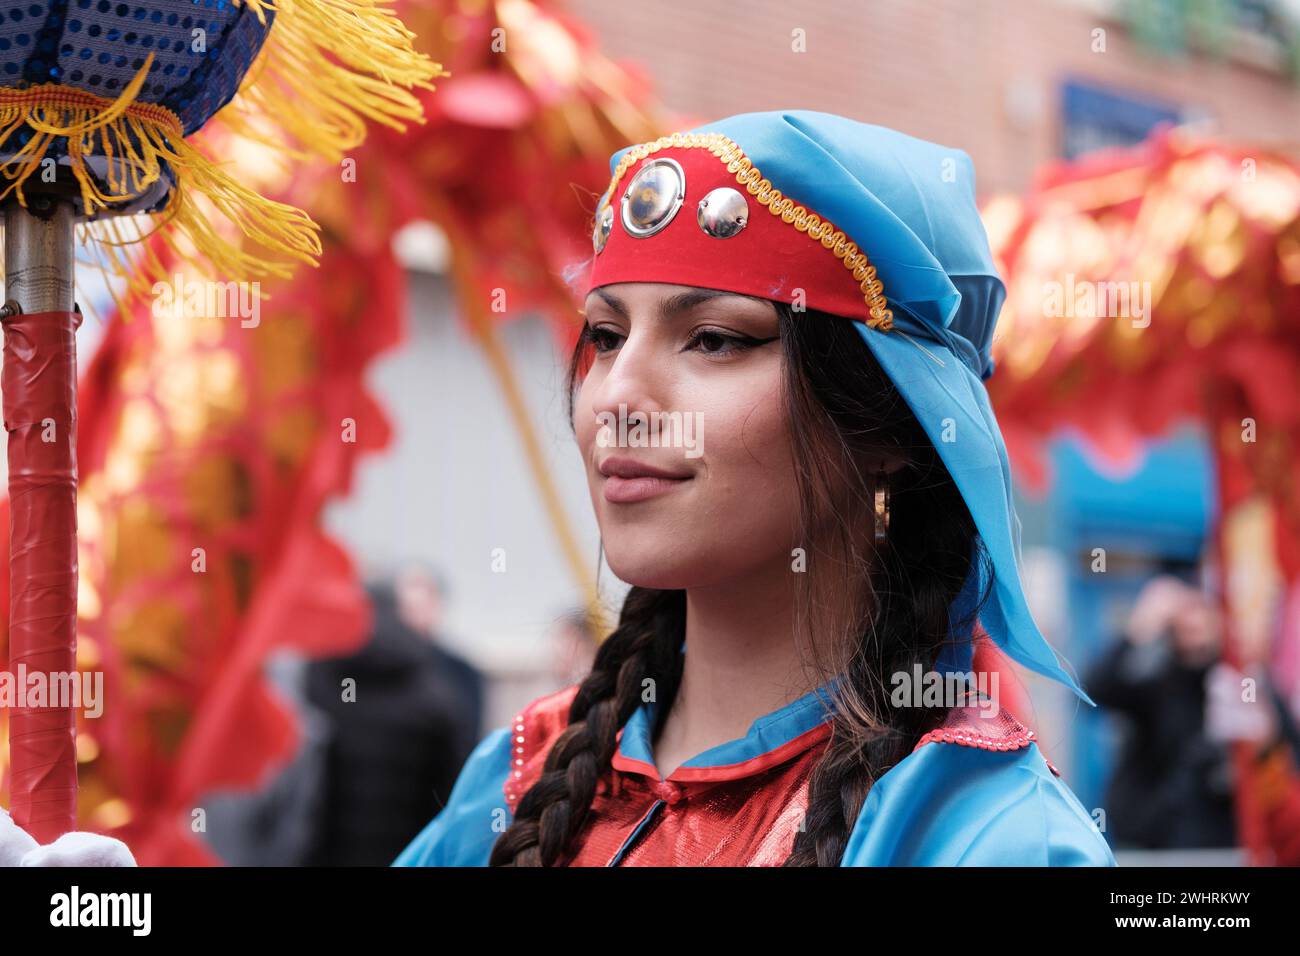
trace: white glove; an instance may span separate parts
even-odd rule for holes
[[[7,867],[19,866],[23,858],[28,852],[38,849],[39,845],[35,839],[15,824],[7,810],[0,808],[0,866]]]
[[[76,831],[64,834],[50,844],[43,846],[14,822],[7,810],[0,808],[0,866],[65,867],[128,867],[137,865],[129,848],[121,840],[85,831]]]

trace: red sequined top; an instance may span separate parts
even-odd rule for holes
[[[589,821],[573,844],[578,848],[569,865],[778,866],[788,857],[807,810],[809,779],[831,735],[830,711],[815,692],[754,723],[746,737],[712,749],[683,764],[663,780],[651,759],[649,710],[642,706],[622,729],[610,772],[598,785]],[[515,719],[512,768],[502,789],[512,813],[523,793],[539,778],[549,747],[566,725],[569,707],[577,690],[576,685],[534,701]],[[921,738],[916,748],[939,743],[995,750],[1018,750],[1034,741],[1034,734],[1005,709],[992,719],[980,714],[978,705],[952,709],[943,725]]]

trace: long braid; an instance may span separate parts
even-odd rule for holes
[[[895,707],[883,679],[895,673],[911,674],[918,663],[924,672],[934,667],[942,641],[916,641],[917,636],[943,634],[949,626],[949,609],[960,588],[952,584],[962,565],[969,567],[969,559],[961,561],[954,552],[946,552],[953,558],[949,574],[917,574],[918,566],[911,565],[913,585],[903,598],[894,587],[886,590],[874,629],[879,641],[865,641],[844,673],[844,683],[851,685],[877,716],[876,726],[864,730],[859,721],[840,711],[832,720],[832,737],[811,779],[808,811],[787,866],[838,866],[872,785],[880,776],[908,754],[922,734],[940,722],[947,708]],[[909,555],[897,561],[885,561],[892,568],[879,576],[894,578],[909,567]],[[950,532],[951,538],[970,540],[965,534]],[[904,522],[891,517],[891,530]],[[944,529],[931,529],[931,533],[942,534]],[[926,560],[934,561],[932,550]]]
[[[548,752],[540,778],[522,795],[510,827],[496,840],[488,863],[492,866],[561,866],[571,844],[587,822],[599,778],[610,769],[618,733],[642,701],[646,680],[653,681],[656,699],[673,700],[681,679],[681,643],[684,632],[685,592],[632,587],[624,601],[618,628],[601,644],[589,675],[581,683],[570,708],[567,726]]]
[[[887,543],[853,566],[868,595],[866,620],[857,624],[858,639],[837,671],[841,676],[839,696],[853,703],[835,709],[831,739],[810,780],[809,806],[786,866],[838,866],[873,782],[909,753],[923,733],[941,721],[947,708],[895,707],[890,700],[891,675],[933,669],[942,646],[956,635],[968,635],[987,590],[965,620],[952,621],[950,610],[975,561],[988,562],[968,509],[932,444],[855,329],[844,318],[813,312],[796,316],[778,304],[790,356],[791,392],[806,405],[794,414],[823,419],[834,427],[822,430],[823,445],[804,448],[805,455],[844,462],[841,471],[861,475],[854,456],[886,446],[906,451],[907,466],[892,477]],[[846,546],[857,555],[862,545],[860,530]],[[875,489],[861,486],[853,491],[865,500]],[[856,482],[865,486],[875,479],[865,475]]]

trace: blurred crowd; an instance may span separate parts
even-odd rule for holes
[[[1240,670],[1224,659],[1223,619],[1216,603],[1204,590],[1173,575],[1154,576],[1142,589],[1122,631],[1091,665],[1083,683],[1102,710],[1119,724],[1120,743],[1106,793],[1107,836],[1115,849],[1174,850],[1225,848],[1240,845],[1237,802],[1244,773],[1266,803],[1267,836],[1277,864],[1300,865],[1300,779],[1294,771],[1300,764],[1300,737],[1294,710],[1264,668]]]
[[[318,660],[278,659],[270,665],[271,676],[297,709],[303,739],[296,758],[262,792],[210,795],[208,841],[227,864],[239,865],[386,866],[445,805],[463,763],[485,732],[487,681],[479,669],[447,646],[444,622],[446,588],[441,575],[427,565],[412,562],[390,579],[376,580],[366,587],[372,610],[371,634],[353,655]],[[556,690],[579,680],[590,668],[596,645],[583,610],[570,610],[559,617],[549,631],[549,682]]]

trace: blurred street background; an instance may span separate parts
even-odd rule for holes
[[[363,641],[266,653],[263,673],[298,718],[292,753],[268,756],[254,787],[210,787],[196,797],[207,810],[206,850],[221,862],[383,863],[440,807],[470,746],[537,696],[580,679],[595,650],[592,607],[615,616],[625,588],[599,560],[599,537],[565,410],[564,375],[576,319],[560,274],[590,251],[587,227],[615,148],[735,113],[786,108],[831,111],[962,149],[972,157],[987,225],[1011,292],[995,346],[1000,368],[989,385],[1016,469],[1026,581],[1037,620],[1101,705],[1094,713],[1053,684],[1021,672],[1034,704],[1026,718],[1086,809],[1097,809],[1121,863],[1299,863],[1300,567],[1295,470],[1300,460],[1300,174],[1300,5],[1292,0],[752,0],[748,3],[465,0],[398,5],[407,23],[453,73],[428,100],[433,122],[410,139],[387,133],[357,163],[363,175],[385,162],[388,211],[362,226],[355,197],[324,217],[347,251],[315,297],[289,292],[262,319],[333,303],[363,325],[397,303],[357,379],[389,429],[320,507],[318,528],[347,555],[369,609]],[[1133,312],[1056,315],[1043,307],[1045,282],[1134,282],[1150,296],[1151,339],[1108,328]],[[339,677],[363,673],[386,701],[354,722],[331,719]],[[87,820],[107,830],[141,825],[149,810],[106,784]],[[83,370],[112,335],[113,318],[86,320],[77,338]],[[470,291],[501,287],[513,302],[502,316]],[[80,294],[111,315],[112,298],[87,275]],[[186,858],[163,838],[151,863]],[[508,48],[490,54],[491,26],[503,26]],[[1246,675],[1259,696],[1245,707],[1237,691]],[[525,209],[511,198],[528,191],[539,205]]]

